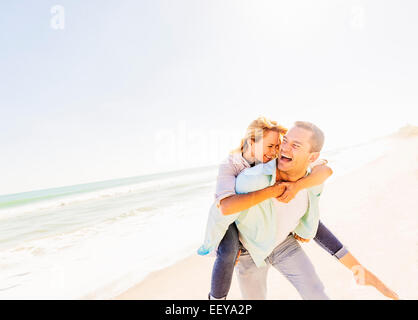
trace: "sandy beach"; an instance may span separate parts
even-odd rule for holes
[[[383,155],[350,173],[336,178],[332,176],[326,186],[320,205],[322,222],[348,247],[350,251],[363,265],[374,273],[403,299],[418,299],[417,267],[418,263],[418,220],[417,216],[418,198],[418,136],[406,132],[387,139],[387,146]],[[187,300],[206,299],[209,291],[212,266],[215,258],[193,255],[169,267],[151,274],[138,284],[116,297],[114,299],[182,299]],[[331,299],[387,299],[373,288],[356,285],[350,271],[313,242],[303,244],[326,288],[327,293]],[[299,295],[289,282],[274,268],[270,268],[268,282],[268,299],[300,299]],[[228,299],[242,299],[235,274]],[[352,161],[362,157],[362,154],[353,154]]]

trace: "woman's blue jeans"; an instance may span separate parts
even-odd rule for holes
[[[238,255],[240,245],[237,228],[234,222],[229,227],[218,247],[216,260],[215,261],[212,272],[211,287],[210,295],[218,300],[226,297],[230,289],[236,259]]]

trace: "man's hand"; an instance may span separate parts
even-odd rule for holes
[[[293,235],[295,239],[303,243],[306,243],[310,241],[310,239],[307,239],[300,237],[295,233]]]
[[[374,287],[385,296],[394,300],[399,300],[399,296],[395,292],[390,289],[379,279],[371,272],[361,265],[356,265],[351,268],[357,284],[362,285],[369,285]]]
[[[277,200],[281,202],[287,203],[293,199],[300,190],[299,186],[297,182],[282,182],[279,184],[283,186],[286,188],[284,192],[281,196],[277,197]]]

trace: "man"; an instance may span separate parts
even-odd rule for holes
[[[309,239],[316,233],[319,221],[318,200],[322,188],[311,188],[299,191],[291,202],[285,203],[272,199],[272,208],[266,203],[253,207],[252,211],[256,210],[260,212],[246,212],[244,217],[237,221],[237,226],[240,233],[240,240],[244,247],[237,266],[239,284],[244,299],[265,299],[267,290],[266,283],[268,270],[271,265],[280,271],[295,287],[303,299],[329,299],[324,291],[324,287],[317,275],[311,262],[293,235],[293,231],[297,234],[306,234]],[[242,172],[237,178],[237,191],[247,192],[259,187],[268,176],[275,177],[274,183],[278,180],[295,182],[309,173],[309,166],[317,160],[324,142],[324,135],[318,127],[310,123],[298,121],[288,132],[283,139],[276,167],[272,167],[270,163],[265,165],[261,172]],[[274,249],[266,256],[269,250],[269,246]],[[269,209],[273,210],[273,215],[270,214]]]
[[[271,264],[282,272],[296,288],[304,299],[327,299],[323,286],[308,258],[296,240],[305,241],[313,239],[325,250],[352,272],[359,284],[372,285],[383,294],[392,299],[398,299],[397,294],[391,290],[372,273],[364,267],[320,221],[318,203],[324,179],[310,175],[304,179],[300,179],[310,173],[310,167],[319,164],[318,157],[324,142],[324,135],[319,128],[309,122],[296,122],[283,139],[278,159],[243,170],[236,179],[235,190],[237,194],[254,192],[276,184],[281,181],[289,181],[285,193],[279,197],[280,202],[273,198],[258,202],[240,212],[228,215],[216,211],[217,215],[210,216],[204,244],[199,249],[199,254],[206,255],[218,246],[225,234],[225,230],[234,222],[239,232],[239,239],[243,246],[237,269],[240,288],[245,299],[265,299],[267,270]],[[223,258],[226,264],[234,264],[236,257],[235,250],[227,249]],[[300,181],[309,179],[309,186],[300,187]],[[237,239],[237,253],[239,248]]]

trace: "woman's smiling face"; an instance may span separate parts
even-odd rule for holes
[[[277,155],[280,145],[280,136],[278,132],[272,131],[270,130],[265,134],[263,138],[256,142],[250,140],[251,153],[255,159],[256,162],[258,163],[262,162],[265,163],[277,157]]]

